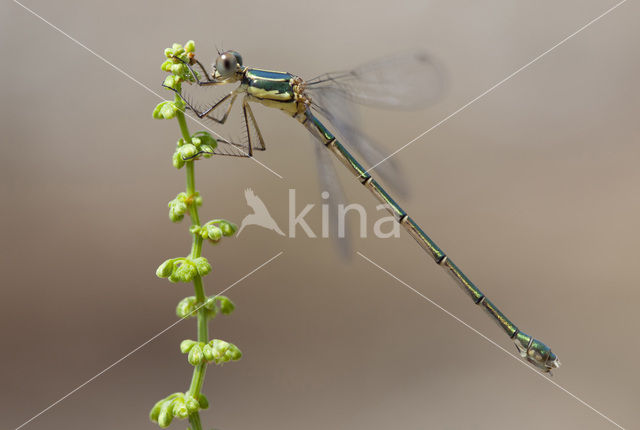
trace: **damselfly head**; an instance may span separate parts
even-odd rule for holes
[[[236,81],[238,78],[238,73],[242,68],[242,57],[237,51],[225,51],[218,56],[215,63],[212,77],[216,80],[228,83]]]

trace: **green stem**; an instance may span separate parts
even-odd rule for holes
[[[208,328],[206,310],[203,305],[206,297],[205,296],[201,276],[197,276],[193,279],[196,298],[196,303],[199,308],[197,312],[197,325],[198,341],[206,343],[208,342]],[[203,360],[203,363],[195,366],[189,391],[192,396],[197,399],[203,384],[207,364]]]
[[[208,327],[206,309],[203,305],[206,298],[201,276],[196,276],[193,280],[196,300],[197,314],[197,329],[198,341],[208,343]],[[204,380],[207,365],[205,361],[202,364],[195,366],[190,387],[188,393],[196,399],[198,399]],[[185,163],[186,171],[186,190],[187,196],[192,200],[195,196],[195,162],[192,160]],[[181,130],[182,136],[186,143],[191,143],[191,139],[183,111],[178,111],[176,115]],[[201,256],[203,238],[197,234],[193,234],[193,239],[191,253],[190,257],[193,259]],[[189,206],[189,212],[193,226],[200,226],[199,214],[194,200]],[[193,430],[202,430],[199,413],[197,412],[188,416]],[[176,104],[182,102],[176,94]]]
[[[189,417],[189,420],[192,426],[192,430],[200,430],[202,429],[202,425],[200,419],[199,413],[195,413]]]

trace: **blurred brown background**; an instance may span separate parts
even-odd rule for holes
[[[639,104],[638,2],[628,2],[396,156],[414,186],[402,205],[472,278],[524,330],[551,345],[563,363],[553,379],[622,425],[632,429],[640,418],[638,279],[640,196]],[[187,223],[175,225],[168,221],[166,202],[183,189],[184,173],[171,168],[170,157],[179,132],[175,121],[154,121],[150,114],[159,99],[12,2],[2,2],[2,153],[0,157],[2,346],[0,428],[13,429],[175,321],[174,304],[193,290],[190,285],[172,285],[155,277],[154,270],[163,259],[188,253]],[[206,427],[223,429],[598,429],[615,427],[356,255],[343,263],[328,239],[285,238],[251,226],[238,238],[204,250],[216,270],[205,282],[209,294],[220,291],[282,250],[284,254],[227,292],[237,305],[236,313],[213,321],[211,334],[238,344],[246,355],[240,362],[209,369],[204,388],[213,406],[202,414]],[[443,100],[432,108],[407,114],[364,110],[364,126],[392,152],[613,5],[613,1],[466,1],[178,2],[48,2],[31,0],[26,5],[161,95],[163,49],[174,41],[196,40],[198,56],[208,63],[214,58],[214,44],[242,52],[246,64],[289,71],[308,78],[327,71],[351,67],[397,50],[428,49],[446,66],[451,87]],[[188,387],[192,368],[177,348],[182,339],[195,336],[195,320],[179,324],[23,428],[154,429],[146,414],[156,399]],[[307,131],[282,114],[255,107],[269,150],[258,158],[284,177],[283,181],[250,160],[220,158],[197,164],[197,184],[205,199],[202,218],[224,217],[239,222],[249,211],[242,192],[252,186],[282,226],[286,225],[288,188],[296,188],[299,204],[321,203]],[[399,240],[356,239],[355,248],[513,352],[511,342],[404,233]],[[364,204],[374,215],[376,201],[342,170],[338,170],[350,200]],[[307,219],[319,228],[319,208]]]

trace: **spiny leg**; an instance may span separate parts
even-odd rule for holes
[[[190,62],[185,61],[180,58],[174,55],[173,58],[181,62],[186,65],[196,84],[200,86],[219,85],[223,83],[212,80],[207,73],[204,67],[197,59],[193,59],[194,62],[199,65],[204,75],[208,79],[205,81],[201,81],[198,77],[197,73],[193,69]]]
[[[224,124],[228,118],[233,105],[237,97],[237,90],[232,91],[228,94],[223,97],[217,102],[205,110],[201,112],[195,107],[179,92],[172,87],[168,86],[163,83],[162,86],[169,89],[179,95],[179,96],[185,103],[188,109],[194,112],[198,118],[202,119],[202,118],[206,117],[220,124]],[[210,115],[213,111],[222,106],[230,97],[231,99],[229,105],[226,109],[223,115],[220,119]]]
[[[252,154],[252,150],[254,149],[254,139],[258,145],[255,148],[257,150],[265,150],[266,148],[263,138],[252,111],[248,102],[247,97],[243,98],[243,114],[247,136],[248,145],[247,145],[250,157]]]
[[[192,110],[199,118],[206,117],[223,125],[228,118],[233,105],[238,95],[238,90],[236,89],[223,97],[217,102],[203,112],[199,112],[182,94],[171,87],[162,84],[162,86],[169,89],[177,94],[185,103],[188,109]],[[242,145],[223,139],[217,139],[218,146],[211,152],[205,151],[201,151],[190,157],[182,158],[186,161],[198,158],[202,155],[212,155],[210,154],[220,155],[242,157],[252,157],[251,147],[247,153]],[[207,80],[204,82],[200,80],[188,61],[186,62],[179,58],[174,56],[174,58],[186,65],[196,83],[200,86],[204,86],[222,84],[219,82],[213,81],[206,71],[203,65],[195,58],[191,60],[199,66]],[[230,99],[229,105],[225,110],[223,116],[219,119],[208,114],[223,106],[225,102]]]
[[[194,58],[192,60],[199,66],[203,74],[206,78],[208,83],[209,82],[214,82],[210,75],[209,75],[204,67],[200,62],[200,61]],[[189,64],[187,64],[187,67],[189,67],[191,72],[193,76],[194,75]],[[199,82],[196,75],[194,77],[196,80],[196,82]]]
[[[251,156],[246,152],[244,151],[244,147],[241,145],[220,138],[216,139],[217,145],[212,152],[208,151],[200,151],[194,155],[190,157],[181,157],[185,161],[189,161],[194,159],[198,159],[202,155],[221,155],[248,158]]]
[[[177,56],[173,56],[172,58],[181,62],[187,67],[196,84],[200,86],[218,85],[222,84],[211,79],[207,73],[203,65],[196,59],[191,59],[199,66],[207,80],[208,81],[201,81],[189,62],[183,60]],[[193,111],[201,119],[214,109],[221,103],[225,101],[228,97],[225,97],[215,104],[203,112],[199,112],[191,103],[182,96],[182,94],[175,89],[162,83],[162,86],[169,89],[179,95],[189,109]],[[226,115],[224,118],[226,122]],[[229,97],[233,92],[228,95]]]
[[[234,90],[222,98],[209,109],[205,115],[209,118],[220,124],[224,124],[228,118],[233,105],[237,97],[237,92],[238,91]],[[214,113],[213,111],[220,107],[222,108],[223,105],[230,97],[231,99],[228,106],[224,112],[223,116],[219,119],[209,114]]]

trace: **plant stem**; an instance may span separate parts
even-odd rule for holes
[[[197,314],[197,328],[198,342],[208,343],[208,327],[206,310],[203,305],[206,298],[201,276],[196,276],[193,280],[196,300]],[[197,400],[199,396],[204,380],[207,364],[205,360],[203,363],[195,366],[189,390],[189,394]],[[185,162],[186,172],[186,191],[188,198],[194,199],[196,191],[195,186],[195,164],[193,160]],[[191,144],[191,137],[186,122],[183,111],[178,111],[176,115],[184,141]],[[190,258],[194,259],[201,256],[203,238],[197,234],[193,234],[193,239]],[[189,212],[193,226],[200,226],[200,221],[196,203],[193,200],[189,206]],[[200,413],[196,412],[188,417],[193,430],[202,430],[199,414]],[[182,102],[176,94],[175,99],[177,104]]]
[[[199,415],[200,414],[196,413],[192,415],[191,415],[189,419],[190,422],[193,428],[193,430],[201,430],[202,428],[202,426]]]
[[[197,324],[198,342],[208,342],[208,327],[206,313],[206,308],[202,306],[205,300],[204,290],[201,277],[197,276],[193,279],[196,296],[196,303],[199,308],[197,312]],[[204,360],[202,363],[194,367],[194,371],[190,387],[189,392],[194,398],[198,399],[203,383],[207,364]]]

